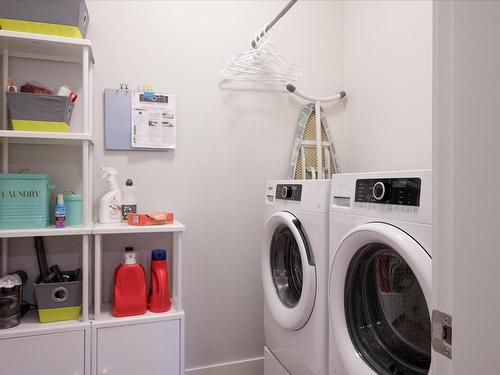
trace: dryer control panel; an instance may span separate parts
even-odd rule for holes
[[[301,201],[302,191],[302,185],[298,184],[278,184],[276,187],[276,194],[275,198],[278,199],[296,201]]]
[[[413,206],[418,207],[420,204],[421,178],[369,178],[367,179],[356,179],[355,202],[362,203],[376,203],[392,205],[407,206]]]

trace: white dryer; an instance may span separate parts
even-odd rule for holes
[[[262,253],[262,277],[265,300],[264,309],[265,351],[264,371],[265,375],[322,375],[328,373],[328,274],[329,262],[328,231],[330,180],[288,181],[268,181],[265,194],[265,229]]]
[[[329,287],[329,307],[331,324],[330,343],[330,374],[341,375],[421,375],[429,373],[431,357],[431,294],[432,272],[431,253],[432,231],[432,191],[431,170],[417,171],[334,175],[332,182],[330,224],[331,264]]]

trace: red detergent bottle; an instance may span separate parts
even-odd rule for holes
[[[143,266],[136,261],[136,255],[132,247],[127,247],[124,256],[123,264],[119,265],[115,271],[114,278],[114,290],[112,308],[112,312],[113,316],[120,317],[134,315],[140,315],[145,313],[147,309],[147,294],[146,275]]]
[[[168,311],[171,307],[170,294],[168,282],[168,270],[167,251],[164,249],[157,249],[152,251],[151,256],[151,266],[150,270],[151,278],[150,288],[148,304],[148,309],[152,312],[159,313]]]

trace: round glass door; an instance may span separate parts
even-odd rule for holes
[[[345,291],[345,309],[346,321],[353,344],[366,363],[378,373],[385,375],[409,375],[428,374],[431,360],[431,322],[425,296],[414,273],[406,261],[395,251],[384,244],[372,243],[360,248],[352,260],[347,271]]]
[[[300,299],[302,291],[303,279],[302,264],[299,247],[290,228],[285,224],[280,224],[276,229],[273,235],[270,247],[270,257],[271,271],[276,291],[282,303],[286,306],[291,308],[297,305]]]
[[[345,235],[336,250],[330,272],[329,298],[330,312],[334,341],[346,373],[370,375],[421,375],[429,373],[431,358],[431,323],[429,307],[432,279],[432,261],[428,252],[412,237],[397,227],[383,223],[366,223],[354,228]]]
[[[292,330],[298,330],[306,324],[313,310],[316,293],[316,269],[304,230],[299,220],[289,212],[284,211],[276,213],[270,217],[266,225],[262,255],[262,279],[266,305],[276,321],[281,327]]]

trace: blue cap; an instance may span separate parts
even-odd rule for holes
[[[167,250],[163,249],[154,249],[156,250],[152,250],[151,255],[152,260],[166,260]]]

